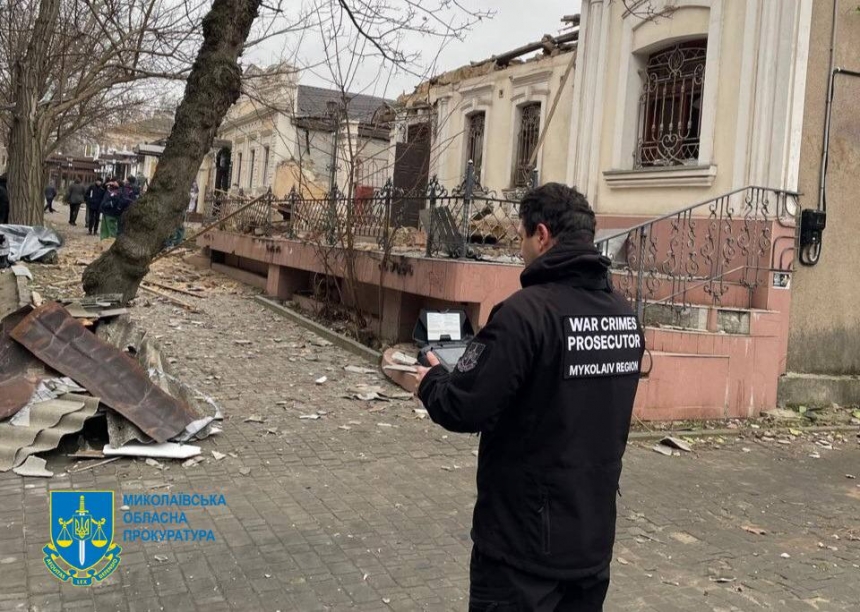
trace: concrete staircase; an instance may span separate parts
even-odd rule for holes
[[[635,408],[636,417],[646,420],[693,420],[753,417],[777,404],[777,382],[784,371],[788,329],[789,290],[775,283],[774,275],[791,271],[797,207],[793,194],[751,186],[652,220],[598,214],[599,245],[610,246],[614,262],[613,281],[617,289],[625,294],[645,325],[647,352]]]

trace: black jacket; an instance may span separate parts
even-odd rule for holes
[[[418,392],[432,420],[454,432],[481,432],[472,538],[477,548],[484,554],[532,574],[560,579],[573,579],[598,573],[610,564],[614,542],[617,492],[644,347],[644,336],[628,303],[610,288],[607,262],[591,244],[559,244],[534,262],[521,274],[522,289],[494,308],[487,324],[476,336],[450,375],[440,365],[427,372]]]
[[[85,202],[85,186],[81,183],[73,183],[68,186],[66,197],[66,204],[81,204]]]
[[[93,209],[99,209],[100,206],[106,191],[104,185],[93,184],[89,185],[85,194],[85,198],[88,208]]]

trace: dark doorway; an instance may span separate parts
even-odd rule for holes
[[[407,198],[396,198],[392,204],[392,213],[395,217],[399,216],[399,224],[408,227],[419,227],[418,211],[424,206],[423,195],[429,182],[429,168],[431,144],[431,127],[429,122],[407,126],[407,142],[396,143],[393,184],[395,188],[402,190],[412,196]]]

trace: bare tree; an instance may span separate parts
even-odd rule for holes
[[[48,157],[84,127],[100,124],[152,97],[153,79],[184,79],[190,64],[189,50],[198,40],[196,14],[201,0],[191,0],[173,5],[157,0],[7,0],[6,7],[0,10],[0,96],[9,112],[4,116],[9,154],[8,172],[12,222],[27,224],[41,224],[44,165]],[[144,92],[139,85],[145,81],[148,86]]]
[[[127,229],[105,253],[85,270],[83,282],[86,293],[121,293],[126,301],[134,297],[153,257],[160,251],[165,240],[182,221],[188,192],[200,165],[214,138],[217,129],[228,109],[239,98],[242,72],[237,64],[254,21],[262,5],[262,0],[216,0],[203,22],[203,43],[189,75],[185,95],[177,111],[174,127],[152,181],[151,188],[126,214],[124,225]],[[466,23],[455,26],[437,17],[451,5],[451,0],[424,2],[412,0],[319,0],[320,4],[341,9],[330,13],[335,24],[347,19],[353,23],[362,39],[372,44],[383,60],[406,66],[410,55],[401,50],[405,34],[419,32],[443,38],[461,34],[469,22],[484,16],[464,11]],[[277,16],[281,11],[281,4],[270,8]]]

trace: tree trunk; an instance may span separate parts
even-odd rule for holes
[[[183,221],[191,187],[204,157],[211,147],[218,128],[228,110],[240,95],[242,72],[237,62],[262,0],[214,0],[212,7],[203,21],[203,42],[188,78],[184,97],[177,110],[174,126],[147,192],[123,216],[123,232],[109,250],[86,268],[83,277],[83,286],[86,294],[120,293],[125,302],[133,298],[153,259],[161,250],[165,241]]]
[[[45,88],[48,62],[47,54],[51,38],[51,33],[59,14],[60,0],[40,0],[39,11],[24,57],[13,64],[12,87],[14,98],[8,142],[8,187],[10,202],[10,222],[14,224],[39,225],[43,223],[44,155],[44,138],[38,101]]]
[[[44,158],[42,146],[42,139],[38,133],[37,124],[33,117],[36,104],[36,96],[27,96],[24,102],[19,98],[13,118],[9,136],[8,182],[10,205],[10,223],[31,226],[42,225],[44,209]]]

